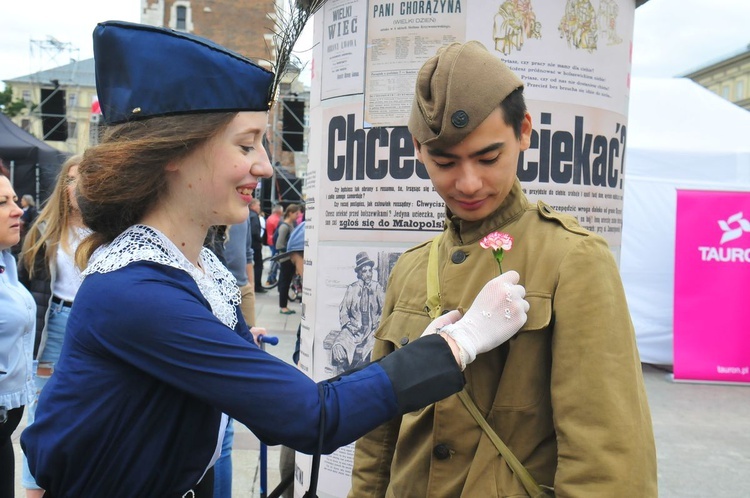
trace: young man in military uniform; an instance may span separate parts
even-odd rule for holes
[[[441,236],[403,253],[392,273],[372,360],[390,353],[417,337],[404,337],[407,330],[422,330],[437,303],[428,300],[428,273],[436,276],[442,310],[467,309],[481,287],[499,271],[491,251],[481,248],[478,241],[493,231],[507,232],[515,239],[513,249],[505,254],[502,268],[519,272],[530,307],[527,323],[513,340],[480,356],[465,370],[466,390],[492,429],[540,485],[554,487],[557,497],[649,497],[657,495],[655,446],[651,421],[633,329],[618,269],[605,240],[583,229],[574,218],[554,211],[543,203],[529,204],[515,175],[520,153],[529,147],[532,123],[522,95],[523,83],[514,73],[476,41],[444,47],[420,69],[409,126],[417,152],[447,208],[447,229]],[[457,395],[390,421],[357,442],[350,497],[470,497],[527,496],[526,489]]]

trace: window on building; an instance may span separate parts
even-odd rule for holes
[[[722,88],[722,92],[721,94],[723,98],[728,99],[730,98],[730,86],[728,85],[723,85]]]
[[[176,6],[176,29],[179,30],[186,31],[187,27],[187,7],[183,6]]]
[[[169,11],[169,22],[168,26],[173,29],[188,32],[193,32],[194,28],[192,20],[191,4],[191,0],[174,0]]]
[[[22,93],[22,100],[27,103],[30,103],[32,98],[31,95],[31,91],[29,90],[23,90]]]
[[[736,101],[741,100],[745,98],[744,91],[744,80],[740,80],[736,82],[735,91],[735,99]]]
[[[31,123],[30,119],[26,118],[23,118],[21,121],[21,127],[24,131],[29,132]]]
[[[68,109],[75,109],[77,106],[77,94],[75,93],[68,93]]]
[[[77,137],[77,123],[74,121],[69,120],[67,121],[68,129],[68,139],[76,139]]]

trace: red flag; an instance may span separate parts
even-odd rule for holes
[[[91,110],[91,114],[102,114],[99,101],[97,95],[94,95],[92,99]]]

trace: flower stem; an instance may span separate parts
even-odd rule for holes
[[[499,267],[500,273],[501,274],[503,273],[502,268],[502,261],[504,254],[504,252],[502,248],[494,251],[493,252],[494,255]]]

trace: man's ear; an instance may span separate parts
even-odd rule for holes
[[[530,145],[530,140],[532,129],[532,119],[530,113],[526,112],[521,125],[520,147],[522,152],[528,149]]]
[[[412,138],[413,142],[417,157],[417,158],[420,162],[424,163],[423,158],[422,160],[421,145],[413,136]]]

